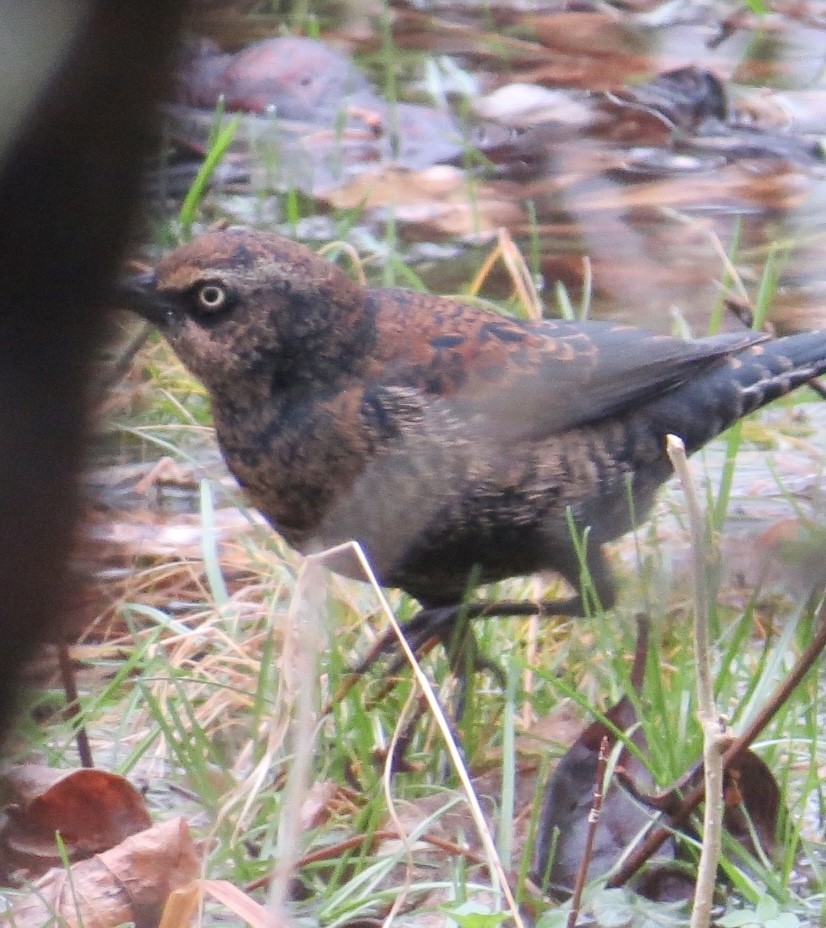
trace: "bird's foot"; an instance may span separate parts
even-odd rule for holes
[[[470,664],[467,657],[468,634],[472,636],[469,627],[463,632],[456,632],[464,623],[480,618],[513,617],[539,615],[544,617],[559,616],[576,616],[584,614],[580,596],[544,602],[520,601],[508,601],[476,602],[423,608],[401,628],[411,650],[418,658],[427,653],[438,643],[444,644],[454,671],[460,678],[468,672],[484,671],[492,674],[501,687],[505,687],[505,674],[495,661],[478,654],[473,640]],[[342,698],[359,678],[375,666],[387,654],[390,658],[384,674],[391,677],[404,666],[405,656],[400,651],[396,630],[391,627],[376,641],[362,660],[352,668],[336,699]],[[388,681],[379,698],[392,689],[393,683]]]
[[[439,643],[444,645],[458,686],[452,720],[463,718],[474,674],[488,672],[504,692],[507,686],[507,676],[497,662],[480,653],[470,623],[474,619],[539,615],[545,617],[582,615],[582,601],[578,596],[569,599],[544,602],[514,601],[477,602],[423,608],[401,628],[412,653],[419,659]],[[395,677],[405,664],[405,655],[401,651],[396,630],[391,627],[373,645],[363,659],[350,670],[331,703],[324,710],[324,715],[332,711],[333,704],[341,701],[355,684],[385,656],[389,660],[382,675],[387,679],[370,701],[373,706],[386,696],[396,685]],[[409,765],[406,756],[417,723],[426,710],[423,698],[421,698],[413,720],[409,721],[397,741],[393,765],[395,771],[405,771]]]

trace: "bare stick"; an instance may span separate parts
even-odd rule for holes
[[[588,819],[588,828],[585,845],[576,879],[571,901],[571,908],[567,921],[567,928],[574,928],[579,914],[582,896],[593,851],[593,846],[601,812],[604,794],[603,787],[607,766],[609,740],[608,736],[603,736],[600,745],[592,803]]]
[[[679,437],[669,434],[666,439],[667,452],[683,490],[686,500],[692,539],[692,568],[694,587],[694,645],[697,682],[698,714],[703,732],[703,753],[706,802],[704,812],[703,835],[690,928],[707,928],[710,923],[716,877],[722,843],[723,817],[723,765],[722,761],[724,729],[714,702],[712,671],[708,625],[709,605],[707,591],[704,526],[705,522],[687,460],[684,443]]]
[[[58,662],[60,673],[67,701],[65,716],[73,721],[80,712],[79,697],[76,680],[76,676],[68,644],[64,640],[57,645]],[[90,744],[85,726],[79,725],[76,732],[76,739],[81,766],[90,769],[94,767]]]
[[[722,757],[724,770],[731,765],[754,741],[789,698],[794,690],[818,659],[826,646],[826,602],[820,608],[817,630],[811,642],[800,657],[791,672],[782,682],[763,708],[741,734],[730,743]],[[705,797],[705,783],[700,783],[687,793],[677,810],[668,817],[668,824],[654,828],[607,883],[609,887],[623,886],[683,823]]]

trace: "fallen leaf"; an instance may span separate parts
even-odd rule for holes
[[[6,819],[0,832],[0,870],[6,874],[24,868],[30,877],[39,875],[62,862],[61,853],[65,852],[70,861],[81,860],[114,847],[126,838],[151,826],[151,821],[142,796],[125,778],[96,769],[59,770],[33,765],[11,768],[3,777],[7,793],[11,791],[11,802],[6,809]],[[64,851],[58,847],[57,834]]]
[[[112,849],[68,868],[52,870],[35,883],[30,894],[17,900],[11,909],[0,915],[0,924],[8,924],[18,928],[42,928],[47,924],[57,923],[72,928],[113,928],[124,923],[134,923],[135,928],[157,928],[165,903],[172,892],[191,883],[197,876],[200,864],[199,856],[184,819],[177,818],[134,835]]]

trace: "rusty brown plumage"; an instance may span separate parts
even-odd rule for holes
[[[208,233],[165,256],[155,271],[132,283],[127,303],[156,323],[184,363],[208,387],[223,456],[253,502],[292,546],[306,553],[355,538],[362,543],[382,583],[403,588],[428,608],[456,606],[469,585],[550,568],[559,572],[577,592],[542,611],[581,615],[580,568],[569,524],[589,530],[587,561],[594,587],[604,606],[612,605],[616,593],[601,545],[631,529],[630,486],[635,520],[644,520],[658,487],[672,474],[664,446],[668,431],[681,435],[690,454],[742,416],[826,370],[826,331],[773,340],[750,333],[684,341],[606,322],[521,322],[451,299],[400,290],[363,288],[313,252],[274,234],[243,229]],[[342,558],[335,568],[358,577],[357,567]]]

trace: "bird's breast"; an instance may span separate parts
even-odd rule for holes
[[[251,501],[265,516],[290,545],[301,551],[309,551],[327,513],[365,465],[364,443],[348,435],[347,421],[337,421],[333,411],[319,402],[281,403],[275,401],[232,410],[215,408],[216,432],[228,467],[246,491]]]

